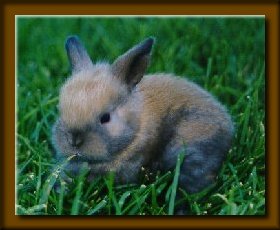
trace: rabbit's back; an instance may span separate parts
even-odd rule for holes
[[[233,125],[229,115],[223,106],[210,94],[195,84],[187,80],[164,74],[147,75],[137,87],[137,92],[142,92],[144,100],[140,124],[141,124],[140,135],[144,140],[140,142],[146,141],[152,147],[147,153],[148,162],[151,163],[149,167],[155,170],[171,170],[176,164],[177,157],[180,152],[184,151],[186,154],[182,168],[180,179],[182,187],[191,192],[195,192],[200,190],[213,182],[225,156],[230,146],[233,133]]]
[[[137,87],[135,93],[136,97],[131,98],[132,101],[141,101],[135,98],[141,97],[142,103],[139,103],[141,110],[140,124],[144,133],[148,129],[156,129],[161,128],[173,130],[175,128],[178,133],[180,133],[188,139],[207,138],[213,135],[217,130],[222,129],[231,132],[233,131],[233,127],[231,119],[226,110],[213,96],[194,83],[182,78],[171,75],[163,74],[158,74],[154,75],[146,75]],[[193,126],[190,122],[198,121],[202,124],[210,124],[206,127],[204,126],[194,129],[192,133],[184,133],[185,128],[187,122],[189,127]]]

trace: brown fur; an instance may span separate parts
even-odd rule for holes
[[[66,46],[73,71],[72,75],[61,89],[59,106],[61,115],[53,129],[53,139],[59,157],[75,154],[79,154],[78,159],[68,166],[70,171],[78,171],[79,162],[86,161],[90,167],[90,178],[113,171],[116,173],[117,182],[122,183],[136,181],[142,166],[146,166],[153,170],[160,170],[165,171],[175,167],[178,154],[184,149],[186,153],[180,178],[180,185],[190,192],[197,192],[212,183],[230,146],[233,132],[233,124],[224,107],[207,92],[195,84],[187,80],[168,74],[143,75],[148,63],[153,40],[148,39],[134,47],[116,60],[111,66],[107,63],[92,65],[85,50],[76,38],[70,37],[67,42]],[[105,113],[110,114],[110,122],[100,123],[100,117]],[[72,140],[77,134],[82,144],[78,147],[73,145]],[[79,63],[79,57],[83,63]]]

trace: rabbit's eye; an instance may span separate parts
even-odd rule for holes
[[[106,123],[110,121],[110,114],[108,113],[106,113],[102,115],[100,119],[101,124]]]

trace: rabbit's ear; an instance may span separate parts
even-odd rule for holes
[[[77,36],[70,36],[66,41],[65,46],[70,64],[71,64],[72,72],[75,73],[79,72],[79,71],[91,68],[93,65],[93,64],[84,46],[82,45]]]
[[[135,86],[141,79],[143,76],[149,63],[150,55],[153,43],[154,43],[154,39],[152,38],[147,38],[147,39],[135,46],[129,50],[124,54],[117,58],[115,62],[113,63],[112,68],[113,74],[119,78],[131,87]]]

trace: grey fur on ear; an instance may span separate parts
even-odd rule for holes
[[[151,50],[154,42],[154,38],[150,37],[133,47],[124,54],[117,58],[113,64],[112,67],[112,71],[115,76],[119,78],[123,81],[130,87],[132,87],[136,85],[142,78],[146,70],[149,63]]]
[[[66,41],[65,46],[70,64],[71,64],[71,68],[73,73],[76,73],[82,70],[87,69],[93,66],[93,64],[85,48],[81,43],[79,40],[78,36],[69,36]]]

